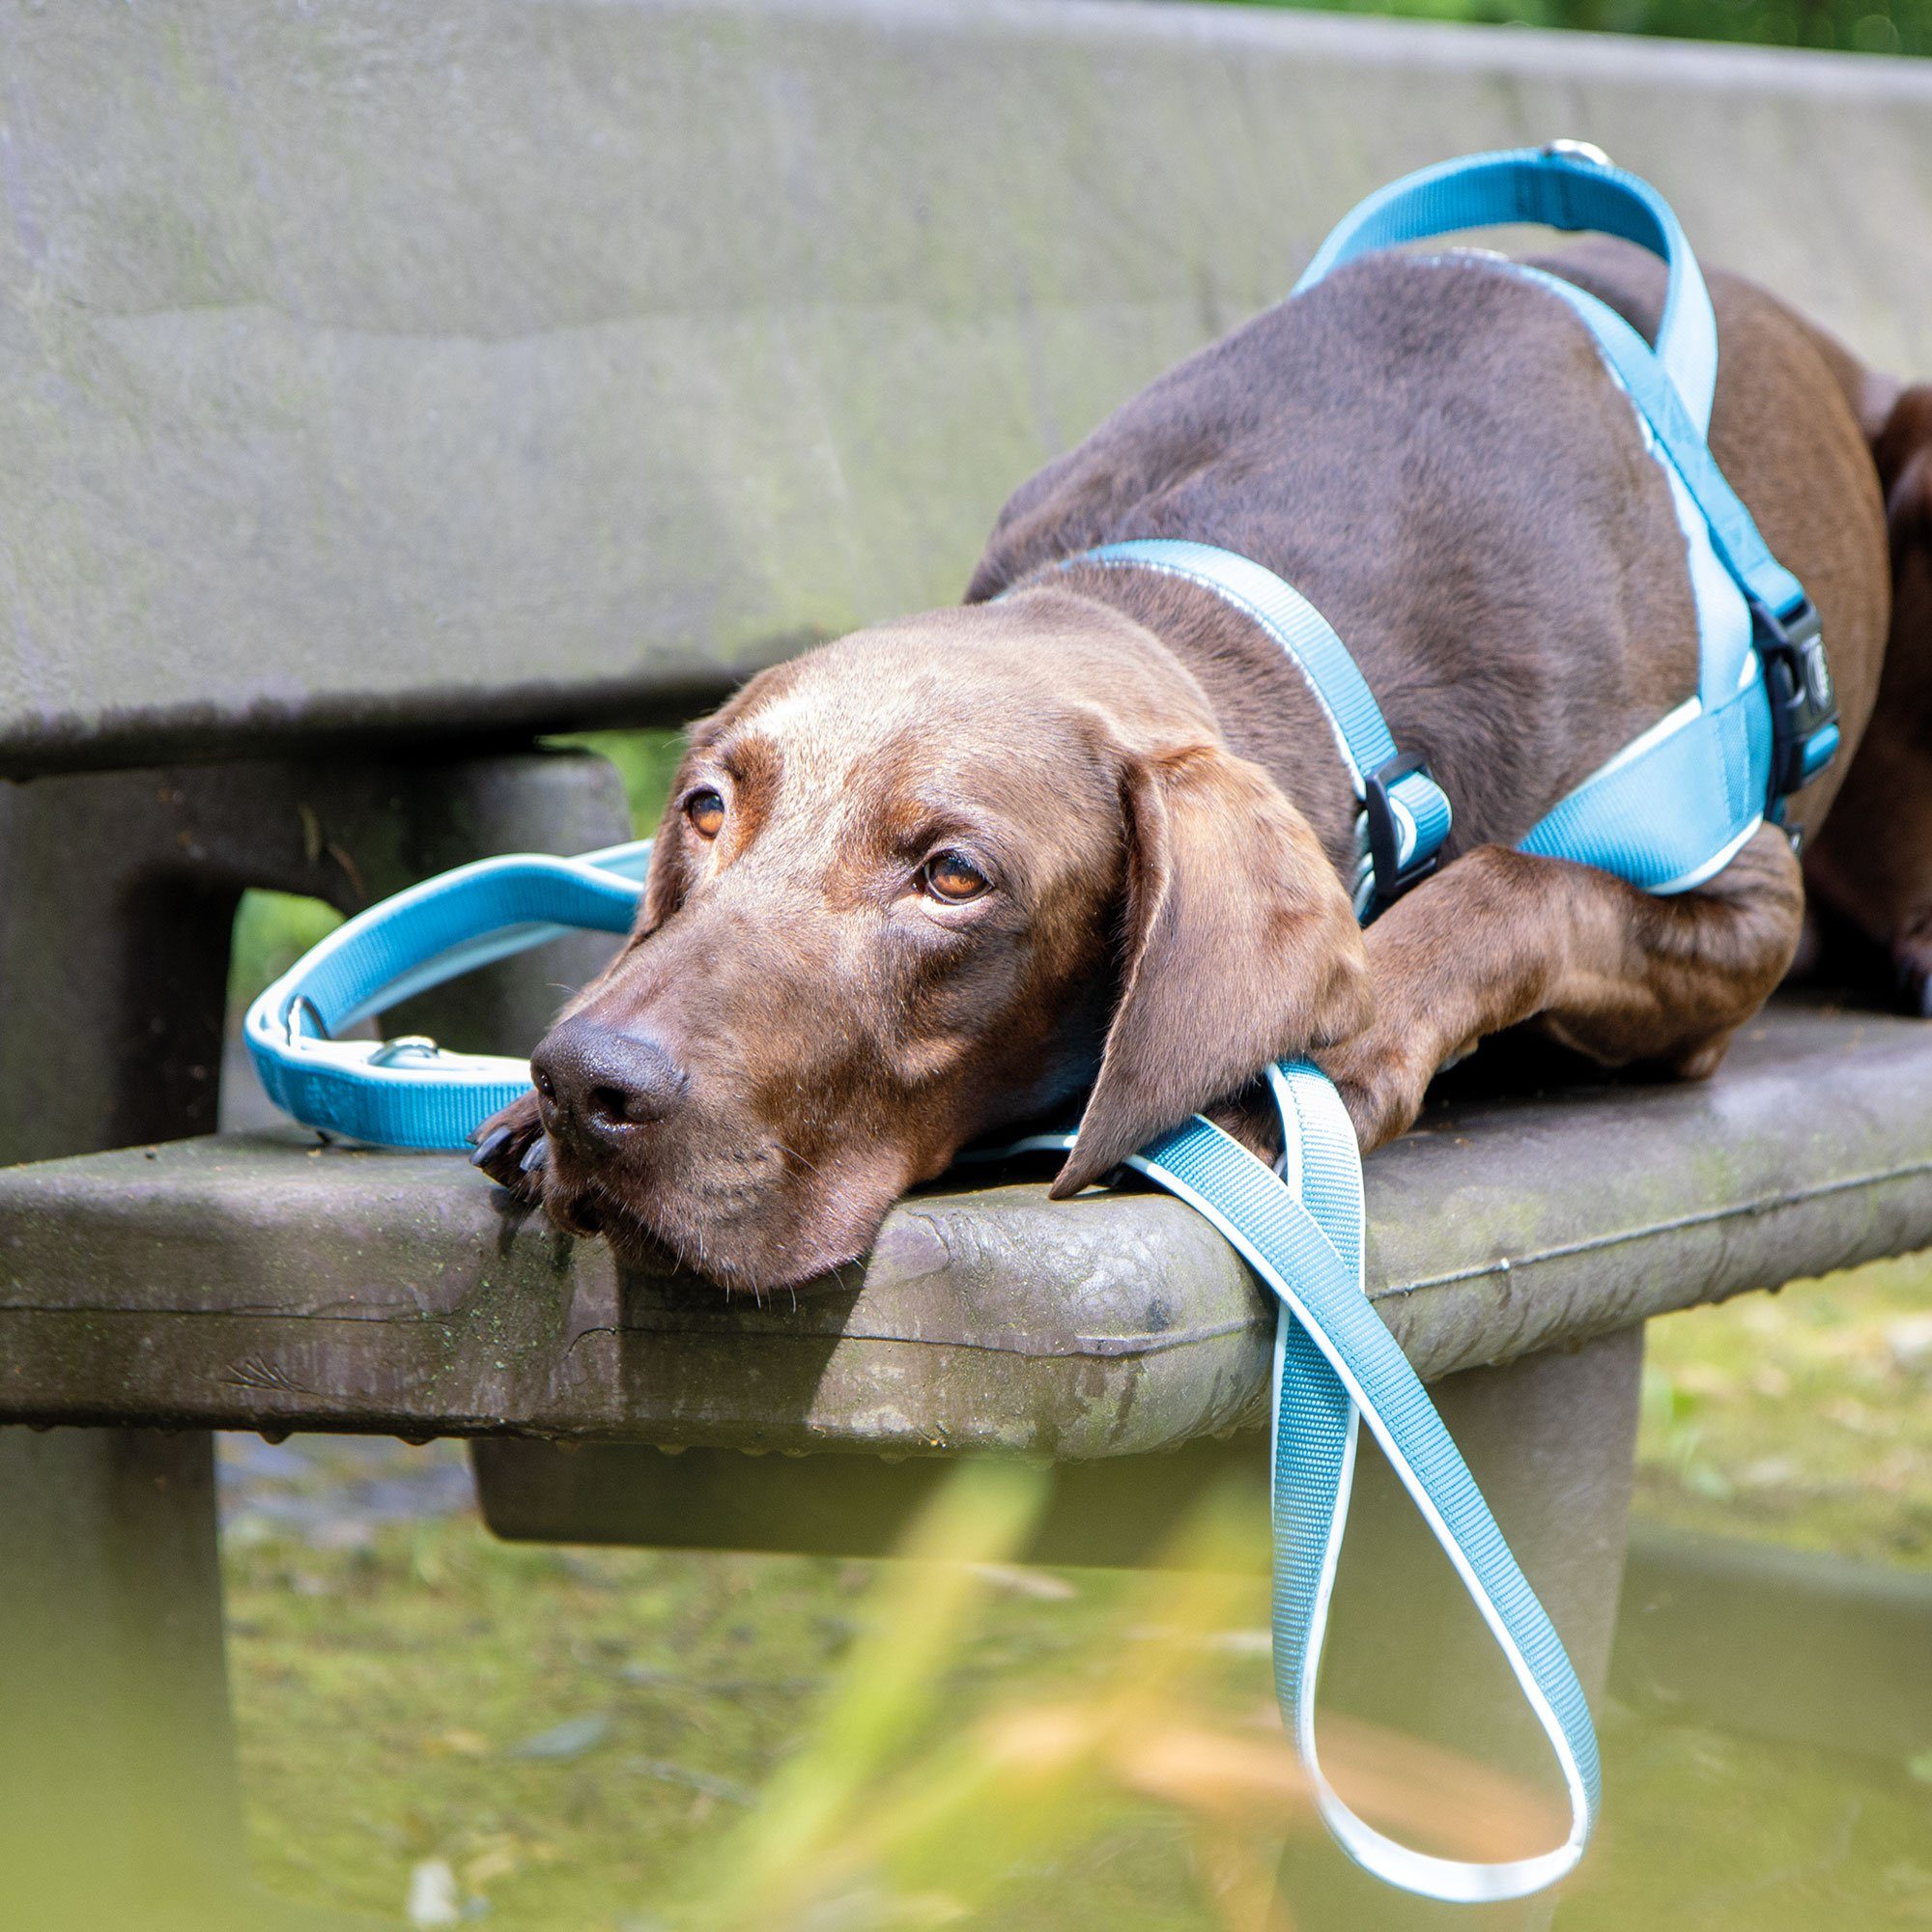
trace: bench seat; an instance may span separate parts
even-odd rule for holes
[[[297,1130],[214,1136],[0,1171],[0,1420],[524,1435],[790,1451],[843,1449],[904,1455],[971,1446],[1083,1460],[1164,1449],[1256,1419],[1269,1361],[1270,1316],[1247,1268],[1192,1210],[1154,1193],[1094,1194],[1055,1206],[1037,1181],[922,1192],[896,1208],[870,1261],[809,1294],[753,1307],[693,1280],[620,1274],[601,1242],[573,1242],[520,1217],[461,1158],[325,1148]],[[1368,1167],[1370,1293],[1425,1379],[1580,1343],[1664,1311],[1932,1244],[1932,1027],[1885,1015],[1781,1002],[1742,1036],[1721,1074],[1704,1086],[1605,1084],[1524,1099],[1454,1094]]]

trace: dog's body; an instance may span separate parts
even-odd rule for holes
[[[1490,259],[1370,257],[1180,365],[1013,496],[960,609],[861,633],[762,675],[695,733],[656,850],[639,934],[535,1056],[539,1098],[509,1111],[481,1162],[577,1229],[605,1228],[628,1252],[666,1248],[729,1286],[784,1286],[862,1253],[898,1192],[942,1171],[963,1142],[1094,1089],[1056,1192],[1071,1192],[1190,1110],[1235,1100],[1267,1060],[1314,1052],[1341,1086],[1366,1150],[1412,1122],[1432,1073],[1488,1034],[1531,1020],[1598,1060],[1706,1072],[1786,970],[1804,920],[1798,863],[1785,834],[1768,827],[1699,891],[1655,898],[1605,873],[1511,849],[1550,804],[1695,689],[1698,642],[1680,525],[1633,411],[1566,303]],[[1761,291],[1715,277],[1721,356],[1712,447],[1779,558],[1804,582],[1825,622],[1847,753],[1793,803],[1795,828],[1822,825],[1877,696],[1891,594],[1871,382],[1844,353]],[[1096,543],[1184,536],[1242,553],[1300,588],[1346,639],[1404,750],[1423,753],[1456,810],[1446,865],[1361,933],[1343,884],[1354,862],[1354,796],[1309,687],[1266,636],[1214,594],[1149,573],[1063,564]],[[1663,279],[1648,257],[1604,243],[1554,264],[1650,330]]]

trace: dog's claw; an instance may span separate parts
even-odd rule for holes
[[[547,1136],[540,1135],[532,1143],[522,1158],[519,1166],[524,1174],[530,1174],[543,1167],[548,1160],[549,1149]]]
[[[512,1129],[506,1125],[499,1125],[487,1134],[475,1147],[469,1158],[472,1166],[482,1170],[504,1147],[512,1137]]]

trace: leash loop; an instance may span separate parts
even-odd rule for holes
[[[244,1019],[243,1036],[264,1089],[275,1104],[306,1124],[371,1144],[430,1150],[462,1148],[479,1123],[530,1090],[527,1062],[502,1056],[458,1054],[417,1035],[380,1042],[337,1037],[344,1030],[430,987],[581,928],[623,934],[634,921],[651,841],[635,841],[569,859],[541,855],[514,855],[481,861],[431,879],[346,921],[253,1002]]]
[[[1274,1667],[1278,1701],[1326,1824],[1344,1850],[1373,1875],[1400,1889],[1450,1903],[1485,1903],[1524,1896],[1559,1880],[1581,1859],[1601,1803],[1600,1758],[1586,1701],[1566,1652],[1415,1373],[1364,1292],[1362,1175],[1353,1128],[1332,1084],[1309,1064],[1284,1064],[1267,1074],[1285,1136],[1282,1178],[1199,1116],[1128,1162],[1203,1213],[1246,1259],[1278,1302],[1271,1421]],[[1522,1860],[1468,1862],[1421,1853],[1380,1833],[1349,1807],[1321,1770],[1316,1716],[1321,1659],[1352,1484],[1359,1421],[1365,1420],[1492,1634],[1551,1748],[1570,1803],[1570,1829],[1561,1844]]]

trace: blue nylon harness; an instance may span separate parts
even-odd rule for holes
[[[1275,1682],[1282,1710],[1331,1832],[1353,1859],[1393,1885],[1445,1901],[1481,1902],[1522,1896],[1561,1878],[1583,1853],[1600,1801],[1597,1747],[1586,1703],[1569,1660],[1419,1381],[1363,1291],[1363,1188],[1356,1141],[1336,1091],[1312,1065],[1266,1069],[1286,1149],[1280,1176],[1199,1116],[1164,1135],[1127,1163],[1205,1214],[1251,1264],[1279,1302],[1272,1391]],[[1816,615],[1799,583],[1776,562],[1705,445],[1718,352],[1709,297],[1675,216],[1650,186],[1573,143],[1451,162],[1400,181],[1358,207],[1319,250],[1296,294],[1362,252],[1465,228],[1517,221],[1605,230],[1651,247],[1667,265],[1670,282],[1655,350],[1595,298],[1531,269],[1496,263],[1566,301],[1587,327],[1668,475],[1686,538],[1700,624],[1699,692],[1555,806],[1520,841],[1520,849],[1595,864],[1655,893],[1681,891],[1710,876],[1833,754],[1838,735]],[[1519,1861],[1477,1864],[1421,1854],[1385,1836],[1350,1809],[1321,1775],[1314,1697],[1363,1417],[1489,1625],[1550,1745],[1571,1803],[1565,1842]],[[341,1041],[341,1029],[428,987],[581,926],[621,934],[632,924],[650,846],[642,840],[571,860],[528,855],[483,861],[428,881],[348,922],[267,991],[248,1012],[245,1037],[265,1086],[276,1103],[306,1123],[384,1146],[461,1149],[483,1120],[529,1089],[526,1062],[443,1052],[428,1040]],[[1071,561],[1167,572],[1208,587],[1263,626],[1299,668],[1323,708],[1362,809],[1356,907],[1365,919],[1428,873],[1451,828],[1450,802],[1421,761],[1401,753],[1346,646],[1307,599],[1253,561],[1202,544],[1151,539],[1109,545]],[[1070,1147],[1067,1133],[1037,1136],[1002,1152]]]

